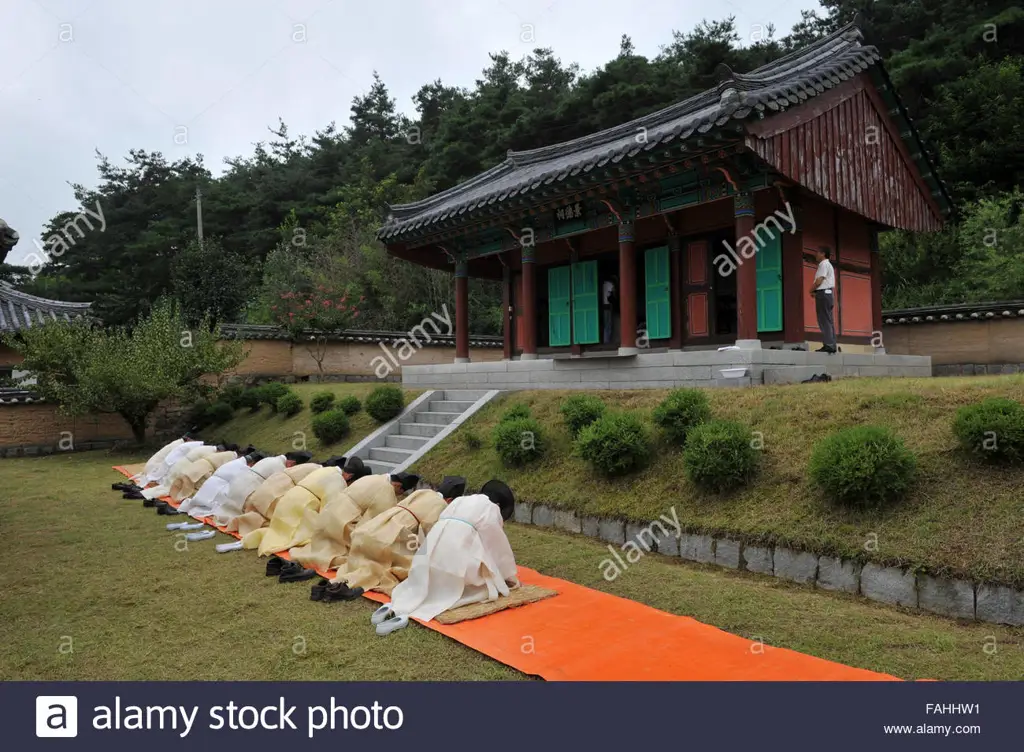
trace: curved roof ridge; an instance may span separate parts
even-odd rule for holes
[[[512,161],[506,158],[504,161],[465,181],[419,201],[403,204],[389,205],[390,210],[396,219],[400,219],[402,213],[413,213],[430,207],[445,199],[455,196],[472,188],[482,182],[486,182],[513,167]]]
[[[91,303],[87,303],[64,301],[60,301],[52,299],[44,298],[29,294],[16,289],[8,282],[4,281],[0,281],[0,290],[5,298],[19,303],[32,304],[44,307],[57,307],[84,310],[91,307]]]

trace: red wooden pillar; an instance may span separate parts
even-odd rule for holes
[[[531,245],[522,245],[522,308],[523,330],[521,360],[531,360],[537,358],[537,347],[536,343],[537,327],[535,273],[535,247]]]
[[[875,347],[884,349],[884,341],[882,337],[883,324],[882,313],[882,260],[878,251],[877,231],[873,231],[870,258],[872,321],[872,343]]]
[[[752,345],[758,341],[757,320],[757,290],[756,257],[752,256],[748,259],[741,259],[736,271],[737,279],[737,343],[742,345],[743,340]],[[734,248],[739,252],[749,244],[755,242],[753,236],[755,214],[753,196],[749,193],[739,193],[734,196],[735,237]]]
[[[670,298],[671,331],[669,349],[681,349],[683,344],[683,320],[682,309],[684,296],[683,292],[681,258],[681,242],[676,231],[672,230],[668,236],[668,240],[670,255],[670,283],[671,287]]]
[[[636,262],[634,244],[634,229],[632,221],[627,219],[620,222],[618,235],[619,245],[619,290],[620,312],[620,345],[618,351],[620,355],[634,355],[638,353],[637,343],[637,305]]]
[[[805,318],[804,307],[809,300],[803,277],[803,242],[802,231],[803,227],[801,209],[792,199],[788,199],[796,225],[791,232],[785,232],[782,237],[783,310],[784,328],[784,342],[788,344],[798,344],[806,341]]]
[[[456,335],[456,350],[455,363],[469,363],[469,335],[468,264],[464,260],[456,263],[455,279]]]
[[[512,275],[510,270],[506,263],[503,267],[502,294],[502,305],[504,314],[503,323],[503,342],[504,346],[503,357],[504,360],[511,360],[513,352],[513,340],[514,312],[512,303],[513,297],[511,286],[512,284]]]

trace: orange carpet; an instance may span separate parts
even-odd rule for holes
[[[474,620],[451,625],[428,622],[423,625],[522,672],[549,680],[576,681],[900,681],[896,677],[843,665],[782,648],[761,645],[685,616],[673,615],[639,603],[543,575],[523,566],[519,567],[520,581],[556,590],[557,596]],[[369,599],[385,604],[389,597],[375,593],[366,593]],[[116,467],[119,472],[130,475],[126,468]],[[320,572],[327,578],[333,572]]]

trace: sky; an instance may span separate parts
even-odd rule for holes
[[[365,93],[376,70],[404,113],[415,116],[411,98],[422,85],[439,78],[447,85],[471,87],[489,62],[488,53],[505,50],[518,59],[538,47],[550,47],[564,63],[577,62],[584,72],[598,68],[617,54],[622,33],[631,36],[636,52],[653,58],[672,38],[672,30],[689,31],[702,21],[734,16],[743,40],[755,39],[771,23],[783,37],[800,18],[800,10],[819,7],[814,0],[641,0],[147,0],[0,0],[0,216],[23,237],[6,261],[18,264],[31,254],[47,220],[59,211],[78,209],[69,183],[97,184],[96,151],[119,164],[131,148],[162,152],[170,160],[202,154],[207,168],[220,175],[224,159],[248,154],[282,118],[293,135],[310,134],[333,122],[347,124],[352,98]]]

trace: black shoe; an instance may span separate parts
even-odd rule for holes
[[[832,353],[832,349],[826,346],[822,346],[822,347],[814,351],[816,352]]]
[[[140,497],[143,501],[143,507],[150,508],[157,507],[159,503],[157,499],[151,499]]]
[[[272,576],[276,577],[280,575],[283,567],[286,563],[285,560],[277,556],[272,556],[268,561],[266,567],[266,576]]]
[[[183,513],[166,502],[157,508],[157,513],[160,515],[178,515]]]
[[[316,571],[312,569],[304,569],[301,565],[296,562],[287,562],[282,566],[279,578],[279,583],[297,582],[311,579],[317,575]]]
[[[122,498],[132,500],[141,500],[146,499],[141,492],[132,491],[128,491],[124,493]]]
[[[351,601],[360,597],[364,591],[363,588],[349,588],[346,582],[332,582],[326,588],[323,598],[324,602]]]
[[[321,579],[319,583],[312,586],[310,598],[313,601],[322,601],[324,598],[324,594],[327,587],[330,583],[330,581],[326,579]]]

